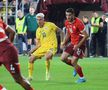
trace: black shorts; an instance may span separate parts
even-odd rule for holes
[[[35,39],[36,37],[36,30],[35,32],[27,30],[27,38],[30,39]]]

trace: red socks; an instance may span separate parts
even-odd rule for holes
[[[1,86],[0,84],[0,90],[3,88],[2,84]]]
[[[83,76],[82,68],[78,65],[78,66],[79,67],[75,68],[77,72],[80,77],[84,77]]]

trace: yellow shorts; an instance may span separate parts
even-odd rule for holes
[[[57,51],[57,47],[39,47],[36,51],[32,52],[34,53],[32,54],[38,58],[39,58],[43,57],[47,52],[50,52],[54,55]]]

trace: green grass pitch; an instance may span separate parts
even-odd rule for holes
[[[87,80],[87,82],[85,83],[80,84],[76,84],[75,82],[78,78],[78,76],[74,77],[72,76],[73,68],[67,65],[60,61],[60,57],[54,57],[52,61],[51,62],[51,80],[47,81],[45,79],[45,62],[44,58],[41,60],[36,61],[34,65],[35,65],[33,76],[33,81],[31,81],[31,85],[36,89],[34,90],[108,90],[108,58],[84,58],[84,59],[79,61],[79,63],[83,68],[84,73]],[[7,89],[8,90],[24,90],[24,89],[14,82],[13,78],[11,76],[6,70],[3,66],[1,67],[0,68],[0,83],[4,85]],[[21,69],[22,74],[27,78],[28,74],[28,57],[26,56],[22,56],[18,59],[20,59]]]

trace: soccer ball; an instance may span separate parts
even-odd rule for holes
[[[0,86],[0,90],[8,90],[6,88],[1,85]]]

